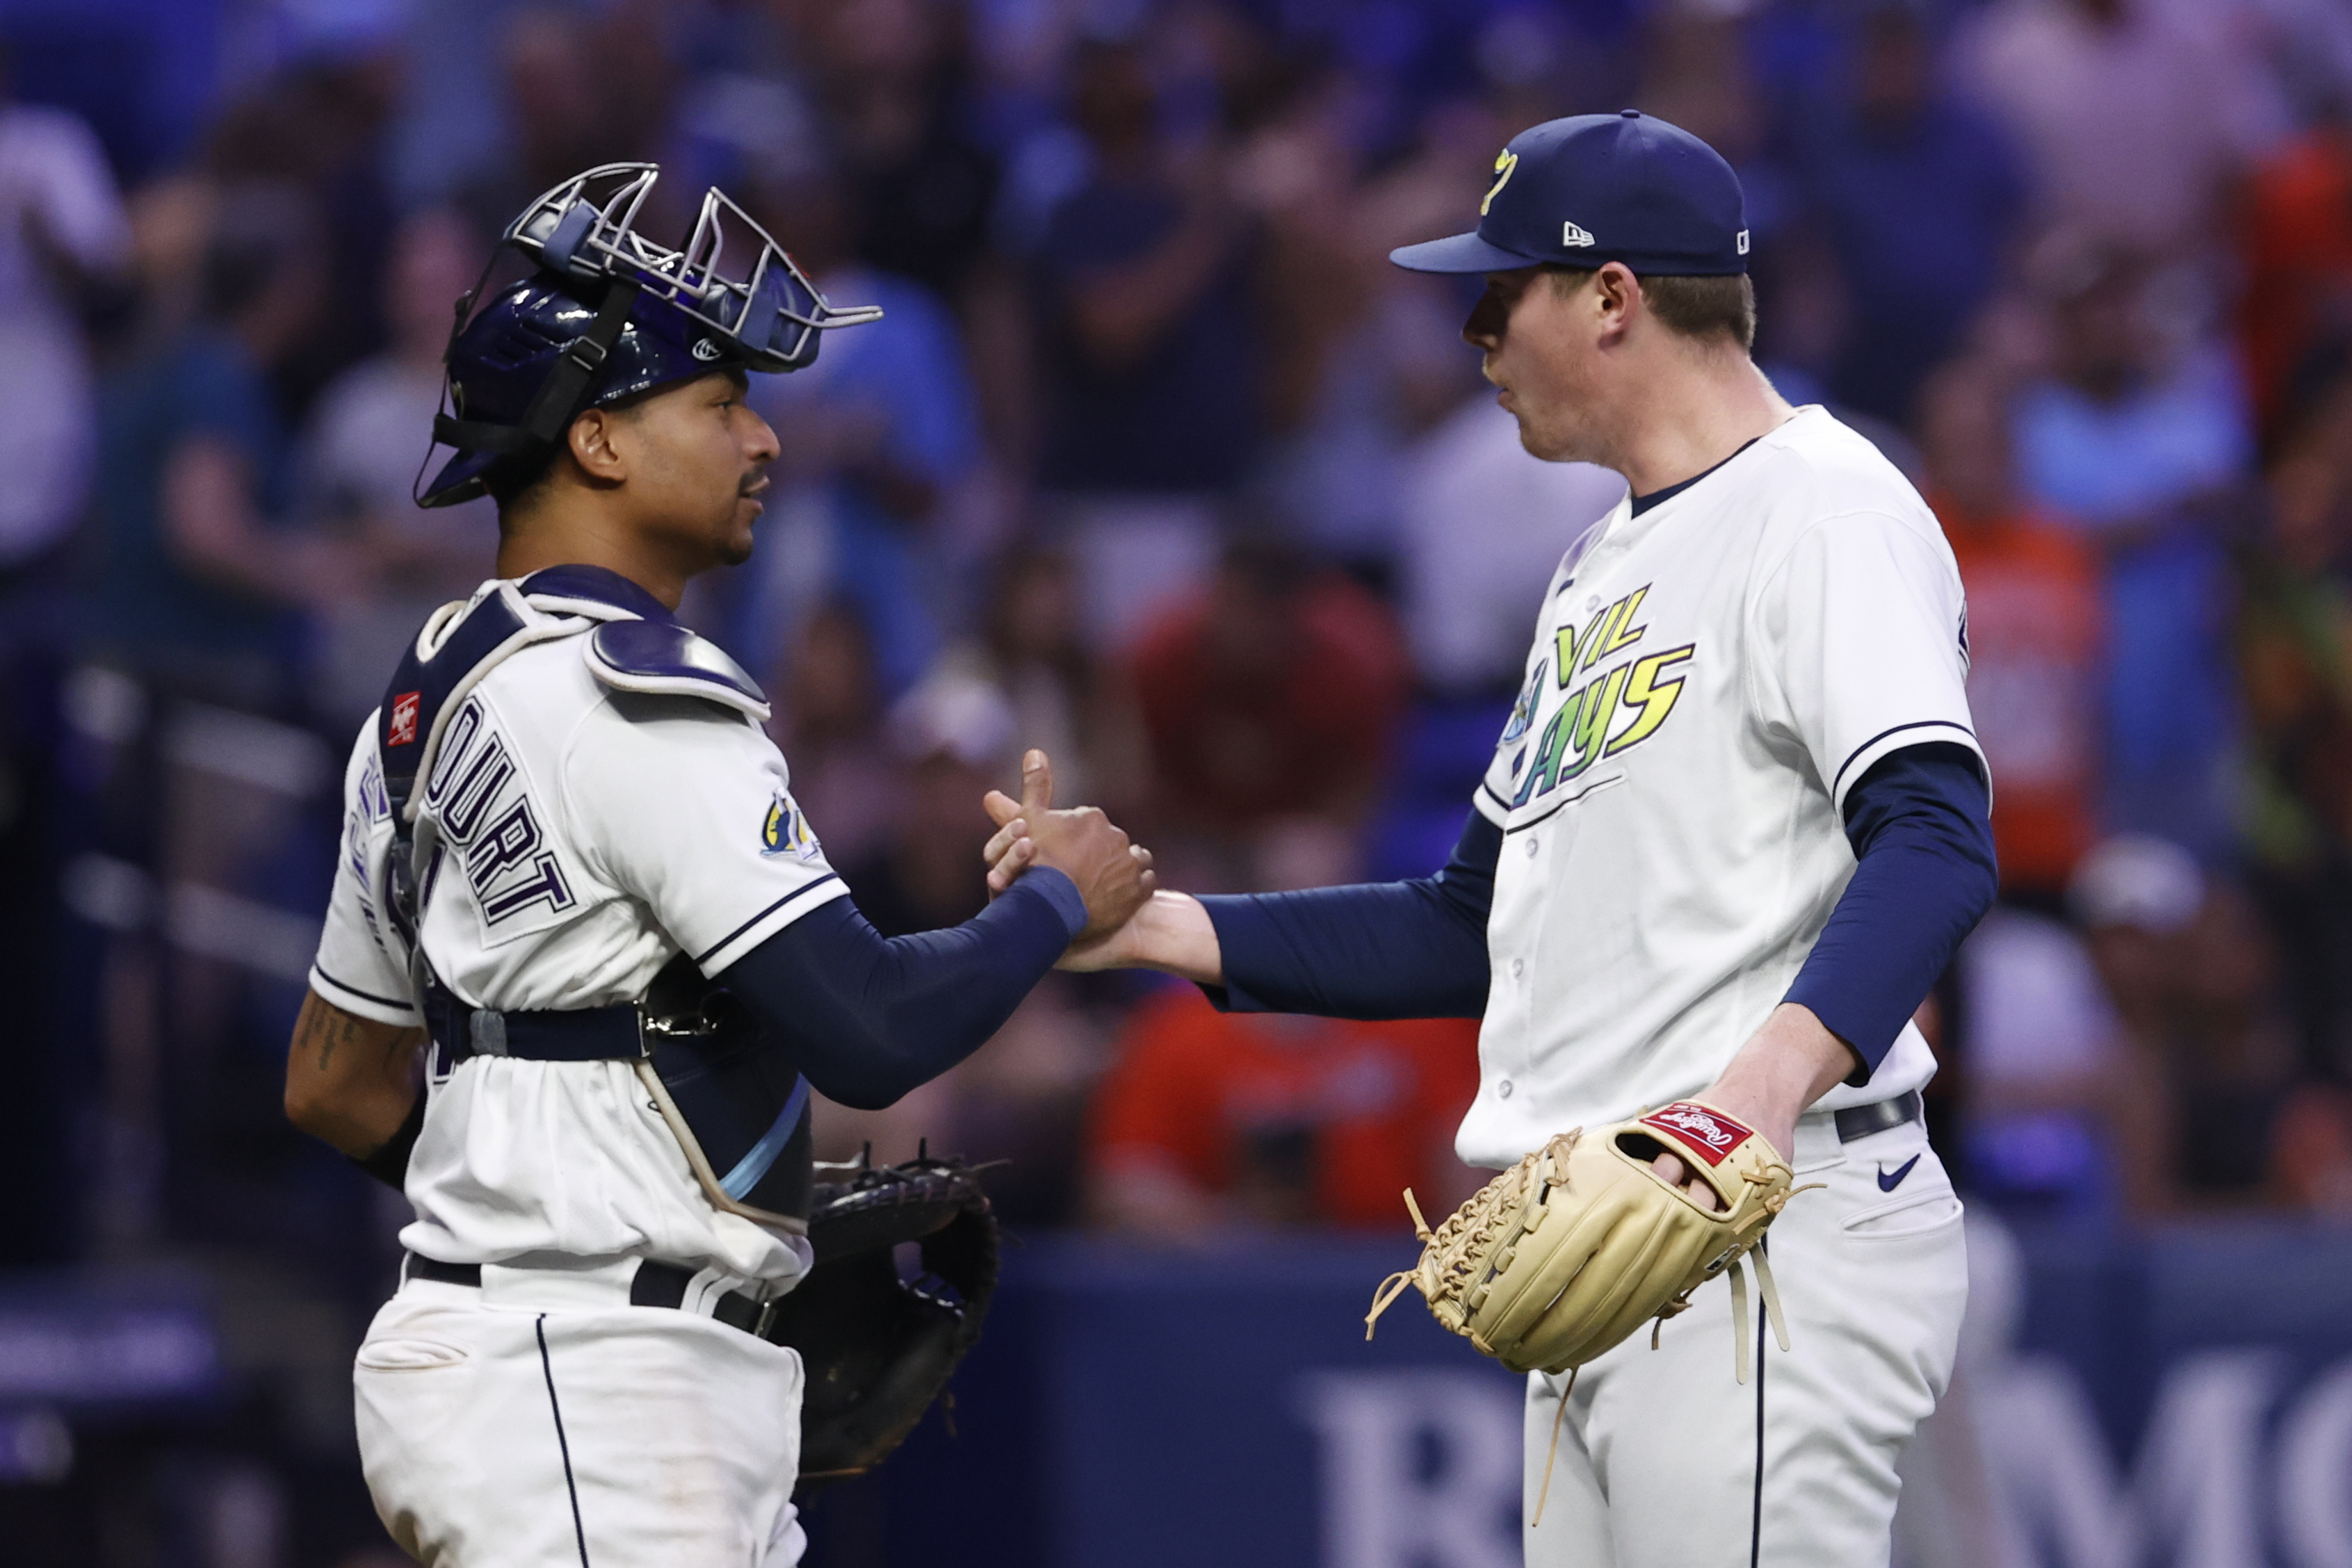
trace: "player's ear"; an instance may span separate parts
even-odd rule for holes
[[[1597,320],[1605,337],[1614,337],[1625,331],[1642,305],[1642,291],[1638,279],[1622,263],[1612,261],[1604,264],[1595,275],[1588,290]]]
[[[566,434],[572,458],[590,479],[608,484],[620,484],[629,476],[626,457],[614,442],[623,423],[611,410],[592,407],[574,418]]]

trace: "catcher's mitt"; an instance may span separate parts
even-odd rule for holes
[[[814,1270],[773,1305],[762,1336],[801,1352],[805,1368],[801,1466],[802,1485],[861,1473],[879,1463],[909,1434],[977,1338],[998,1278],[998,1228],[974,1167],[959,1161],[920,1157],[893,1167],[860,1167],[847,1183],[817,1185],[808,1230],[816,1262]],[[904,1241],[920,1245],[921,1274],[903,1281],[893,1249]]]
[[[1439,1322],[1515,1371],[1559,1373],[1580,1366],[1621,1343],[1643,1322],[1683,1312],[1696,1287],[1729,1268],[1733,1276],[1738,1378],[1748,1380],[1747,1302],[1741,1260],[1792,1196],[1791,1173],[1766,1139],[1717,1109],[1685,1100],[1590,1134],[1574,1130],[1558,1136],[1488,1184],[1432,1233],[1408,1191],[1404,1196],[1425,1249],[1418,1266],[1384,1282],[1367,1318],[1367,1331],[1408,1286],[1418,1286]],[[1651,1162],[1662,1152],[1674,1153],[1720,1196],[1724,1207],[1710,1211],[1656,1176]],[[1789,1341],[1764,1252],[1756,1254],[1764,1309],[1785,1351]]]

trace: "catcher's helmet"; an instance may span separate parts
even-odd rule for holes
[[[484,494],[488,473],[502,461],[530,463],[554,451],[578,413],[731,365],[770,373],[798,370],[815,360],[821,330],[877,319],[879,308],[834,308],[769,235],[717,188],[707,191],[691,238],[676,251],[637,235],[633,225],[660,171],[651,163],[621,163],[591,169],[540,196],[509,226],[501,239],[537,264],[532,276],[502,290],[475,315],[480,284],[460,300],[446,360],[451,413],[436,416],[433,441],[457,451],[415,498],[425,507],[449,505]],[[725,254],[730,228],[740,227],[750,262],[738,272]]]

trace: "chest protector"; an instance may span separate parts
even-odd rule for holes
[[[417,936],[444,852],[436,820],[421,812],[420,780],[429,778],[448,720],[492,668],[529,645],[563,638],[585,638],[584,659],[599,681],[612,688],[719,704],[757,723],[770,711],[758,685],[723,651],[682,627],[646,620],[595,600],[524,591],[504,580],[472,602],[446,605],[427,621],[394,674],[380,713],[377,738],[394,836],[380,906],[388,910],[443,1071],[478,1054],[551,1061],[626,1060],[634,1066],[714,1207],[804,1236],[813,1187],[809,1089],[782,1044],[723,986],[706,978],[683,952],[658,972],[643,995],[627,1004],[574,1010],[505,1011],[467,1006],[435,976]]]

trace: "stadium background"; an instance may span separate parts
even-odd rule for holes
[[[1387,246],[1459,227],[1507,133],[1553,114],[1641,106],[1708,138],[1747,182],[1768,370],[1791,401],[1827,401],[1915,476],[1944,517],[1970,592],[1974,709],[1996,769],[2005,897],[1932,999],[1934,1136],[1972,1198],[1976,1291],[1958,1393],[1918,1446],[1900,1537],[1906,1563],[2087,1568],[2352,1564],[2352,54],[2344,0],[0,0],[0,1561],[118,1568],[376,1568],[387,1559],[355,1471],[347,1360],[394,1266],[399,1205],[279,1116],[281,1057],[330,874],[339,764],[402,635],[487,569],[490,519],[409,508],[450,300],[525,197],[596,160],[658,157],[671,198],[724,183],[841,298],[889,311],[760,397],[786,448],[756,559],[688,608],[771,686],[802,803],[867,912],[889,931],[954,921],[980,904],[978,795],[1031,743],[1158,852],[1171,884],[1204,891],[1422,873],[1441,860],[1505,710],[1548,565],[1618,494],[1614,477],[1527,460],[1454,339],[1465,298],[1383,265]],[[975,1061],[885,1115],[824,1114],[828,1149],[1002,1157],[1001,1202],[1026,1244],[955,1403],[879,1475],[813,1500],[814,1568],[917,1563],[1485,1568],[1515,1561],[1516,1402],[1507,1382],[1408,1313],[1367,1348],[1354,1328],[1370,1283],[1412,1252],[1395,1189],[1460,1194],[1449,1134],[1475,1080],[1470,1027],[1219,1019],[1181,987],[1056,977]]]

